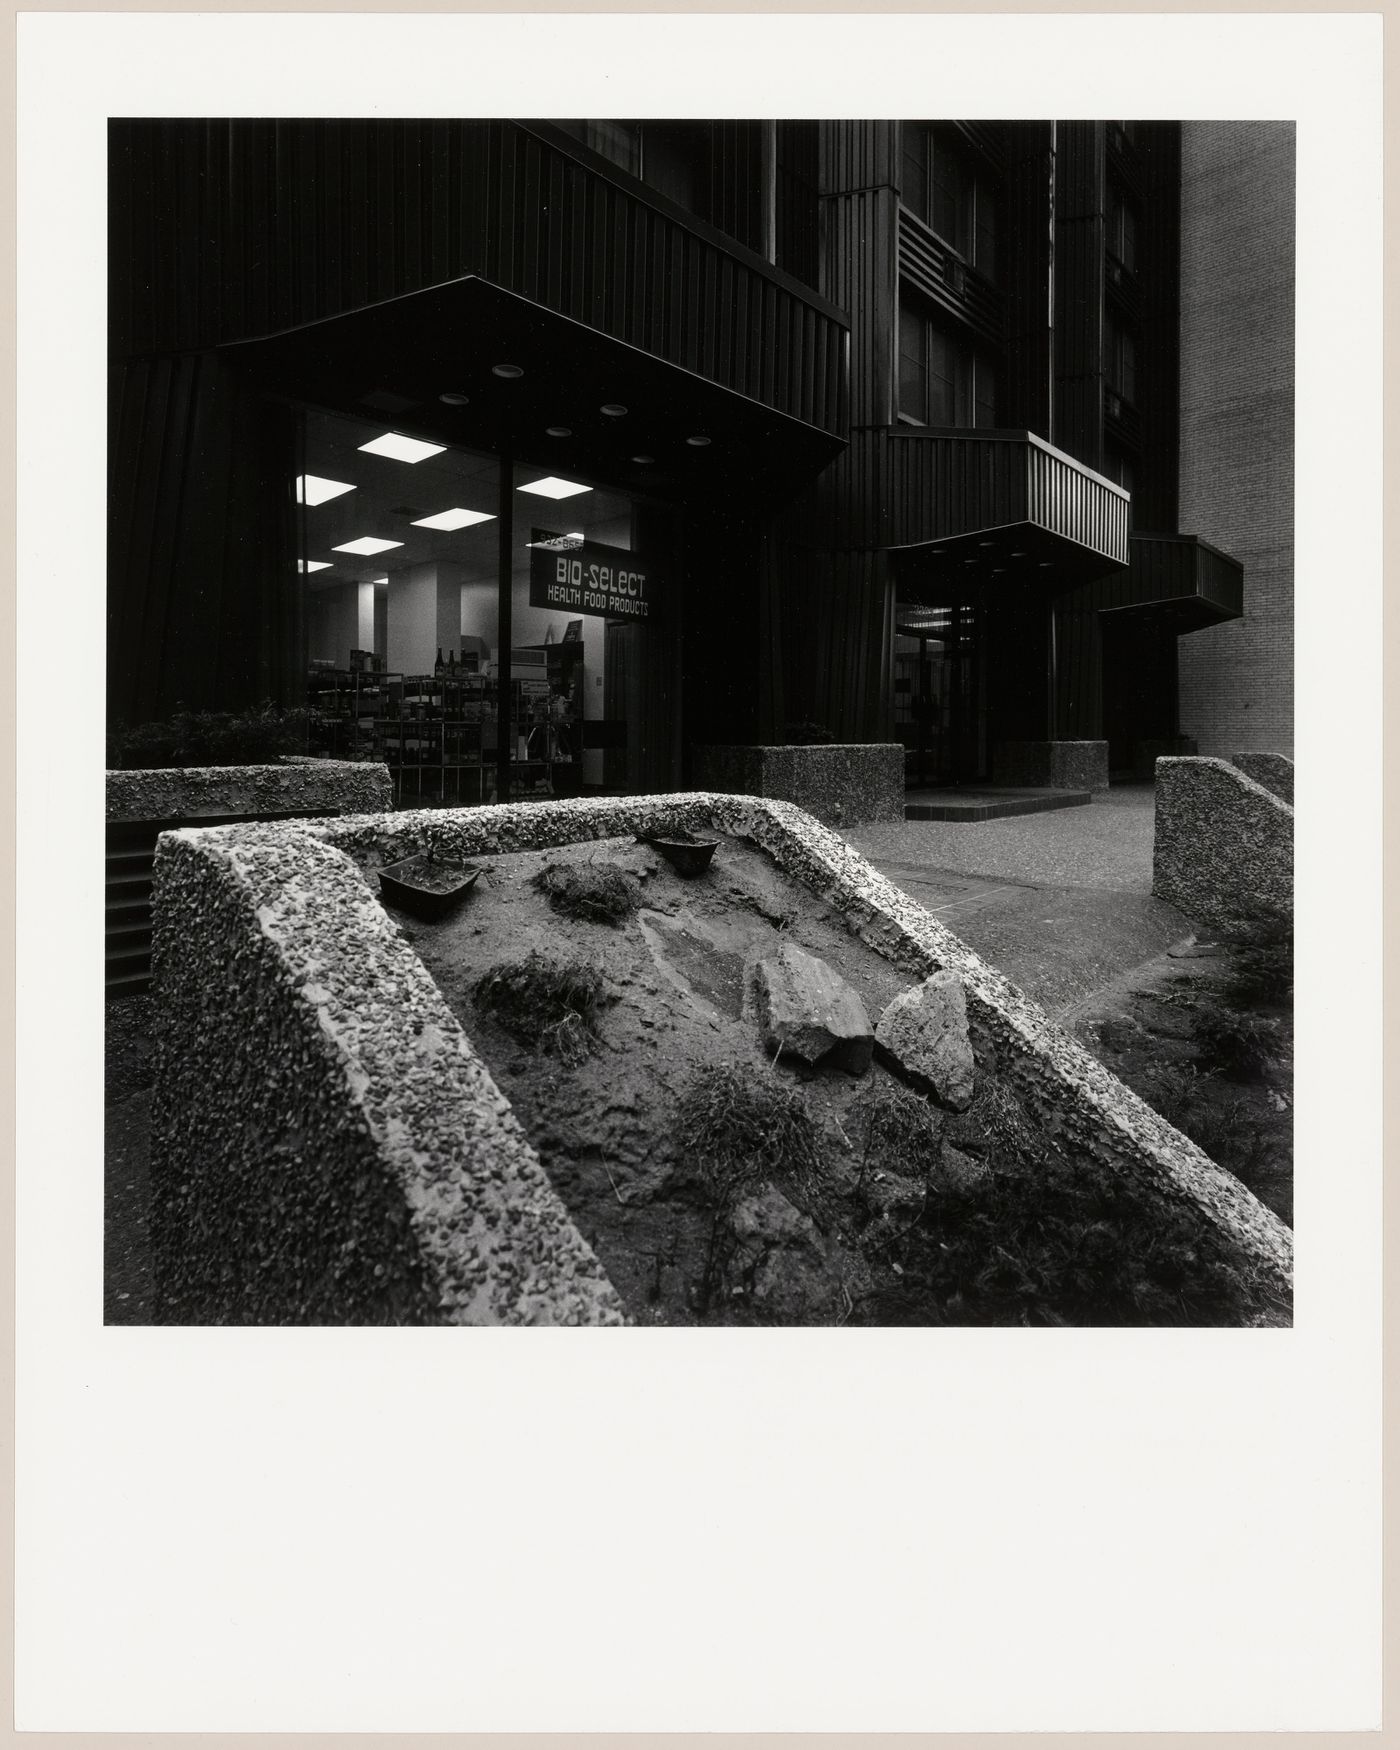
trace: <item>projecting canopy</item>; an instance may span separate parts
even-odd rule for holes
[[[439,442],[498,453],[508,437],[518,460],[591,476],[623,490],[672,500],[715,501],[721,494],[758,502],[780,500],[799,489],[844,448],[844,440],[471,275],[289,331],[220,348],[268,393],[368,417]]]

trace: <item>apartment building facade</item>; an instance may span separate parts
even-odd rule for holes
[[[1195,522],[1207,489],[1250,461],[1211,412],[1211,366],[1191,325],[1219,256],[1190,204],[1207,181],[1190,125],[1122,122],[136,121],[111,123],[109,716],[131,722],[189,709],[338,696],[335,678],[460,672],[486,723],[476,746],[502,796],[538,787],[546,744],[582,784],[641,790],[685,784],[693,746],[802,737],[905,741],[911,782],[1027,777],[1058,744],[1102,743],[1117,772],[1183,745],[1202,694],[1228,688],[1229,644],[1213,669],[1180,653],[1239,622],[1247,583],[1228,518]],[[1250,158],[1277,215],[1292,207],[1279,149]],[[575,720],[543,737],[528,723],[545,708]],[[1261,284],[1281,265],[1257,256]],[[1195,437],[1214,430],[1208,465]]]

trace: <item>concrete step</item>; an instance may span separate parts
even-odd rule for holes
[[[1093,792],[1049,789],[950,788],[906,792],[904,814],[905,820],[978,822],[1091,804]]]

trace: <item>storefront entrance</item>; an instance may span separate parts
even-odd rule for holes
[[[498,800],[634,789],[644,774],[666,788],[665,733],[649,720],[667,694],[677,651],[666,629],[668,578],[639,547],[638,533],[666,536],[667,509],[575,476],[518,464],[509,471],[497,456],[407,436],[376,422],[306,407],[297,495],[308,683],[320,751],[339,757],[383,760],[390,768],[399,805],[474,804]]]

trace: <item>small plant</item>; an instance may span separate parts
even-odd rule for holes
[[[931,1191],[914,1243],[905,1247],[902,1278],[857,1308],[852,1322],[1108,1326],[1171,1325],[1239,1325],[1287,1322],[1289,1307],[1252,1269],[1224,1254],[1193,1211],[1171,1209],[1125,1181],[1104,1181],[1072,1163],[1046,1160],[1030,1172],[998,1169],[971,1183]]]
[[[1283,1054],[1283,1030],[1278,1020],[1267,1016],[1228,1008],[1211,1001],[1198,1009],[1194,1030],[1195,1041],[1200,1051],[1200,1067],[1239,1082],[1264,1080]]]
[[[534,884],[547,897],[552,908],[565,916],[617,925],[633,914],[641,904],[641,888],[635,877],[611,864],[557,862],[546,865],[535,877]]]
[[[680,1099],[678,1128],[714,1206],[727,1208],[765,1181],[808,1199],[816,1192],[822,1175],[818,1131],[799,1093],[768,1071],[720,1065],[697,1071]]]
[[[1233,1008],[1248,1009],[1263,1007],[1283,1008],[1291,1005],[1294,979],[1292,938],[1274,944],[1250,946],[1236,951],[1222,995],[1223,1000]]]
[[[910,1178],[925,1179],[941,1157],[942,1119],[927,1099],[897,1081],[871,1079],[855,1103],[851,1114],[864,1133],[860,1174],[861,1181],[870,1165]]]
[[[597,1038],[597,1013],[606,990],[601,973],[586,963],[554,960],[534,951],[523,960],[501,964],[488,970],[474,987],[474,1000],[520,1043],[572,1066],[583,1061],[590,1053]]]

